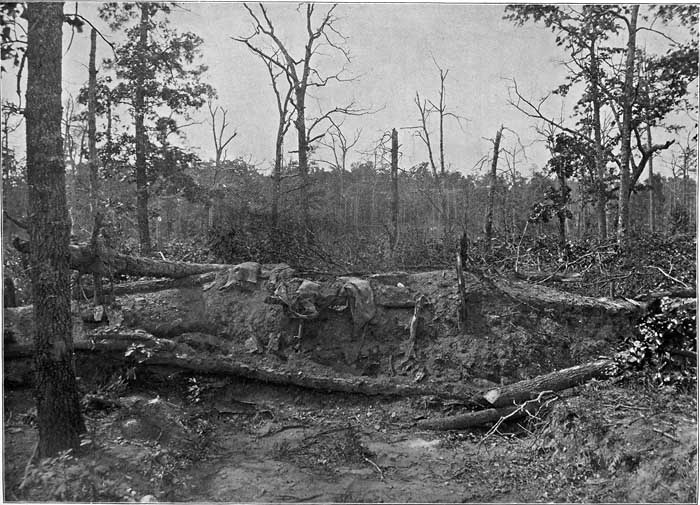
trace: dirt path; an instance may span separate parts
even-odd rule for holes
[[[214,405],[257,404],[257,412],[241,422],[240,413],[220,417],[217,428],[217,447],[197,466],[195,480],[201,482],[193,490],[192,499],[199,501],[226,501],[413,502],[512,501],[514,482],[507,486],[499,482],[499,476],[492,471],[494,460],[503,455],[503,444],[478,446],[476,437],[449,435],[418,431],[406,425],[428,413],[425,405],[407,400],[385,401],[311,393],[299,390],[285,398],[272,388],[249,383],[232,387],[233,391],[220,390],[216,396],[229,399]]]

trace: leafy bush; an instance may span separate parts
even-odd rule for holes
[[[625,373],[635,373],[640,372],[650,380],[658,384],[671,385],[683,390],[695,388],[697,383],[697,357],[695,352],[697,344],[696,327],[696,310],[695,303],[690,304],[665,298],[660,301],[658,310],[648,315],[638,324],[636,332],[625,339],[623,349],[617,353],[615,358],[619,368]]]

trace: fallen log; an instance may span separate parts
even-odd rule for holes
[[[265,360],[258,355],[246,360],[247,356],[222,356],[198,352],[196,356],[187,354],[187,349],[179,346],[171,340],[154,338],[143,332],[139,332],[135,339],[131,334],[119,332],[101,340],[76,342],[74,346],[74,353],[102,353],[119,354],[124,361],[142,366],[166,366],[206,374],[238,376],[272,384],[289,385],[322,391],[361,394],[369,396],[433,396],[445,399],[465,399],[474,396],[474,389],[460,384],[426,385],[399,381],[395,379],[383,379],[343,374],[329,368],[309,363],[308,370],[298,361],[291,363],[280,363],[273,366],[263,364]],[[33,345],[11,345],[3,350],[4,359],[32,358],[33,354]],[[126,352],[135,345],[143,345],[143,351],[134,352],[127,356]]]
[[[524,272],[516,270],[514,273],[515,278],[529,282],[543,282],[548,281],[562,283],[580,282],[583,280],[582,275],[578,273],[566,274],[562,274],[555,272],[550,273],[532,272]]]
[[[498,388],[489,389],[471,399],[471,404],[483,409],[463,414],[435,419],[420,420],[417,424],[417,428],[437,430],[450,430],[465,429],[495,423],[504,418],[511,420],[519,419],[529,414],[534,414],[542,404],[543,396],[556,392],[573,388],[594,378],[603,378],[611,375],[609,371],[614,362],[610,359],[602,359],[589,363],[556,371],[551,373]]]
[[[651,292],[640,296],[635,299],[646,302],[655,300],[666,297],[675,298],[697,298],[697,292],[695,288],[677,288],[673,289]]]
[[[214,280],[216,273],[213,271],[202,274],[179,278],[169,278],[146,280],[142,280],[119,284],[116,284],[112,287],[104,288],[108,293],[114,296],[120,296],[132,294],[157,292],[169,289],[184,288],[203,285]],[[73,294],[73,299],[87,298],[91,298],[95,295],[91,286],[80,286],[80,289],[76,289]]]
[[[520,407],[510,406],[512,407],[493,408],[471,412],[464,414],[435,419],[428,419],[417,421],[416,426],[421,429],[440,430],[444,431],[464,429],[481,426],[488,424],[492,424],[507,416],[511,419],[518,419],[526,415],[526,411],[516,412]]]
[[[201,264],[164,260],[127,255],[119,253],[110,248],[102,247],[97,254],[94,246],[88,244],[84,245],[70,244],[69,248],[70,258],[70,268],[84,274],[91,273],[105,276],[116,275],[129,275],[141,277],[147,276],[152,277],[162,277],[177,279],[223,269],[229,268],[233,265],[211,264]],[[29,241],[14,237],[13,246],[19,251],[25,253],[29,253]]]
[[[473,399],[473,403],[493,408],[503,407],[520,403],[536,398],[542,391],[559,391],[570,388],[596,378],[604,378],[611,375],[611,368],[614,364],[613,359],[602,359],[588,363],[555,371],[550,373],[501,387],[488,390]]]

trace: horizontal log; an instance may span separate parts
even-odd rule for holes
[[[610,370],[614,363],[612,359],[601,359],[596,361],[560,370],[505,386],[488,390],[474,399],[475,403],[495,408],[518,404],[536,398],[542,391],[559,391],[571,388],[595,378],[604,378],[610,375]]]
[[[642,295],[636,298],[637,300],[644,301],[650,301],[655,300],[666,297],[675,298],[697,298],[697,293],[696,289],[692,288],[676,288],[678,289],[673,289],[658,291],[653,292]]]
[[[216,273],[213,271],[202,274],[179,278],[169,278],[142,280],[118,284],[111,286],[104,286],[103,290],[108,293],[115,296],[121,296],[131,294],[155,292],[169,289],[190,287],[203,285],[214,280]],[[87,286],[77,290],[74,294],[74,298],[86,297],[91,298],[94,294],[93,290],[91,286]]]
[[[70,244],[69,248],[71,268],[85,274],[94,273],[105,276],[116,275],[130,275],[140,277],[163,277],[177,279],[232,267],[231,265],[213,264],[201,264],[162,260],[122,254],[108,248],[102,248],[97,255],[95,249],[92,245],[82,245]],[[14,237],[13,246],[19,251],[25,253],[29,252],[29,241]]]
[[[417,421],[416,426],[421,429],[440,430],[458,430],[481,426],[488,424],[493,424],[503,417],[510,416],[511,419],[518,419],[526,416],[524,411],[514,414],[518,407],[511,406],[497,409],[493,408],[471,412],[464,414],[435,419],[428,419]]]
[[[107,353],[120,354],[125,361],[145,366],[168,366],[205,374],[231,375],[273,384],[288,385],[323,391],[359,394],[370,396],[433,396],[446,399],[464,399],[472,397],[475,393],[474,389],[460,384],[426,385],[398,381],[394,379],[381,379],[348,375],[339,375],[336,371],[314,364],[313,369],[304,370],[303,364],[297,361],[292,365],[269,366],[259,363],[259,357],[246,360],[242,357],[222,356],[199,352],[194,356],[188,355],[171,340],[148,337],[146,333],[139,332],[135,339],[127,333],[120,332],[103,339],[91,342],[76,342],[73,349],[77,353]],[[26,358],[31,358],[33,354],[33,345],[13,345],[5,347],[3,354],[4,360]],[[148,350],[147,354],[135,353],[127,357],[123,354],[134,344],[143,344]],[[317,373],[313,370],[323,369],[328,371],[328,376]]]

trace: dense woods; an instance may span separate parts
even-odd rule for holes
[[[369,59],[343,5],[303,4],[294,9],[272,4],[226,4],[243,23],[222,37],[189,29],[182,16],[206,17],[179,4],[144,2],[65,6],[61,3],[2,3],[2,124],[4,359],[15,363],[4,376],[6,386],[33,387],[36,413],[22,420],[39,429],[31,456],[19,445],[27,468],[11,470],[14,499],[132,500],[136,492],[124,483],[95,477],[100,439],[113,449],[131,436],[172,450],[142,456],[152,463],[142,501],[212,499],[208,491],[179,491],[174,476],[196,471],[231,415],[245,446],[288,430],[319,428],[314,435],[301,431],[262,450],[264,462],[291,461],[325,435],[345,432],[337,454],[308,460],[338,469],[366,463],[383,483],[392,458],[379,460],[376,434],[394,430],[470,430],[491,426],[478,444],[490,443],[505,423],[520,437],[533,437],[552,458],[585,444],[568,428],[574,419],[596,436],[607,432],[581,412],[592,405],[601,417],[639,400],[642,410],[683,412],[698,384],[695,315],[698,137],[698,6],[688,5],[498,5],[498,30],[546,45],[563,79],[523,83],[523,75],[502,75],[494,98],[510,112],[486,120],[465,109],[468,86],[456,67],[463,62],[453,53],[419,55],[432,86],[404,91],[401,74],[380,82],[358,71],[355,49]],[[636,471],[639,455],[592,454],[614,444],[601,441],[570,474],[562,473],[557,499],[629,499],[633,494],[572,495],[579,482],[622,467]],[[263,75],[245,111],[227,104],[223,88],[249,76]],[[322,400],[318,418],[300,417],[306,403],[334,395],[364,395],[361,401],[328,415]],[[73,481],[58,481],[52,466],[89,454],[94,464]],[[355,431],[373,398],[385,398],[390,409],[361,436]],[[240,51],[228,84],[212,78],[212,66],[233,48]],[[396,109],[372,101],[369,85],[408,99]],[[233,390],[261,388],[223,411],[217,389]],[[390,495],[383,489],[365,500],[453,499],[441,494]],[[269,385],[298,388],[303,402],[290,408]],[[626,398],[609,411],[594,378]],[[530,495],[507,494],[466,498],[550,500],[537,485]],[[676,445],[668,458],[680,461],[685,431],[661,432]],[[684,409],[672,408],[641,386],[672,393]],[[682,474],[671,497],[682,501],[693,494]],[[215,499],[256,500],[240,488]],[[65,55],[80,62],[81,74],[67,73]],[[275,404],[276,414],[257,401],[258,392]],[[253,138],[262,124],[273,125],[263,139]],[[633,478],[645,483],[655,471],[647,469]],[[462,479],[452,468],[439,482]],[[464,158],[462,144],[482,149]],[[151,429],[151,416],[158,436],[128,431]],[[480,6],[460,6],[478,16]],[[126,392],[157,396],[147,401]],[[264,141],[264,158],[255,150]]]

